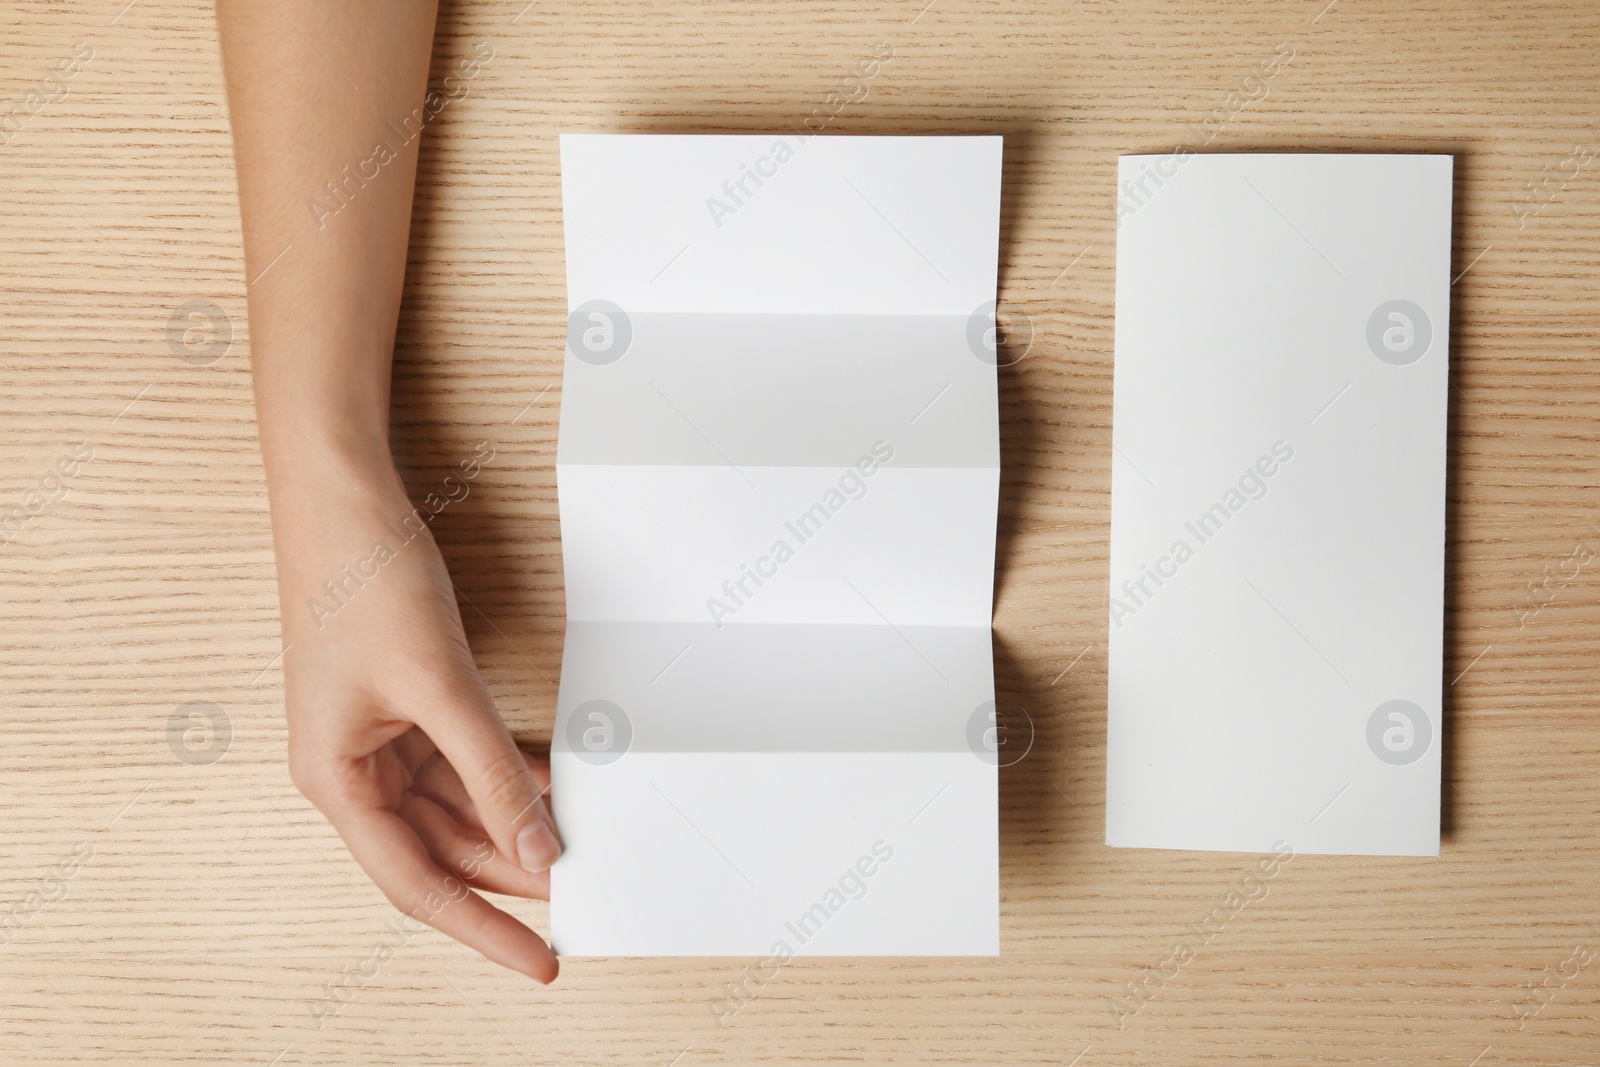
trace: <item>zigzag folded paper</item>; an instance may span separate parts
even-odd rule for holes
[[[1001,145],[995,138],[564,135],[560,145],[570,314],[557,465],[568,618],[553,754],[553,795],[567,850],[552,872],[553,943],[563,955],[960,955],[998,952],[998,826],[990,624],[999,464],[993,336]]]

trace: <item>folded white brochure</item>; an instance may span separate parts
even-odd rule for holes
[[[557,464],[568,623],[552,756],[554,805],[567,850],[552,871],[553,945],[565,956],[987,955],[998,952],[998,809],[990,626],[998,481],[997,378],[992,344],[1001,167],[1000,138],[568,135],[560,140],[570,319]]]
[[[1443,571],[1452,171],[1447,155],[1265,155],[1124,156],[1119,175],[1110,590],[1107,841],[1116,846],[1268,852],[1276,845],[1308,853],[1437,855],[1439,840]]]

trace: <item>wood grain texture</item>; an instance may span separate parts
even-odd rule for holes
[[[1037,329],[1027,358],[1002,372],[1003,480],[995,635],[1001,702],[1027,709],[1038,731],[1032,752],[1002,775],[1002,955],[996,960],[793,961],[719,1028],[710,1006],[752,961],[568,962],[556,987],[544,991],[428,931],[332,1002],[326,988],[393,940],[390,909],[286,775],[274,575],[248,368],[249,334],[223,85],[209,4],[193,0],[9,0],[0,47],[0,110],[13,109],[79,40],[94,48],[61,97],[27,118],[0,151],[0,511],[14,506],[76,442],[95,450],[65,493],[0,550],[0,858],[0,913],[19,905],[61,859],[93,852],[0,946],[0,1062],[23,1064],[865,1064],[1594,1064],[1600,1056],[1600,961],[1553,979],[1580,940],[1600,947],[1599,563],[1559,577],[1578,543],[1600,550],[1600,363],[1596,357],[1600,158],[1550,181],[1577,144],[1600,149],[1600,6],[1589,0],[1050,0],[448,3],[440,18],[436,78],[484,40],[496,56],[424,140],[394,397],[395,443],[417,495],[484,439],[500,449],[471,496],[438,521],[477,658],[513,730],[534,745],[549,736],[564,617],[553,471],[565,310],[555,133],[562,131],[768,131],[806,117],[879,40],[895,55],[828,133],[1005,133],[1001,295]],[[1299,857],[1121,1026],[1111,1009],[1243,875],[1251,857],[1106,849],[1103,845],[1107,567],[1116,155],[1172,149],[1281,41],[1295,53],[1210,148],[1445,151],[1457,157],[1448,547],[1445,845],[1438,861]],[[210,366],[181,361],[167,339],[174,308],[210,300],[231,320],[232,347]],[[232,733],[219,762],[183,763],[167,741],[174,711],[197,700],[224,708]],[[542,905],[511,905],[541,927]]]

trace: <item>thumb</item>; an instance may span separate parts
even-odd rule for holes
[[[527,761],[509,733],[485,689],[468,698],[454,701],[447,707],[433,709],[423,729],[455,769],[471,799],[484,826],[495,846],[526,870],[537,873],[548,869],[563,851],[544,794],[537,785]]]

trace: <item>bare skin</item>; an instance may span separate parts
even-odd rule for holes
[[[217,10],[228,89],[243,227],[255,396],[278,570],[292,779],[341,834],[355,859],[396,907],[500,963],[546,983],[556,977],[557,959],[538,934],[467,887],[548,900],[548,869],[561,852],[547,803],[548,765],[521,753],[496,710],[465,640],[453,585],[430,532],[402,542],[393,529],[414,511],[389,449],[388,418],[391,360],[402,290],[419,138],[403,145],[395,127],[423,107],[438,0],[217,0]],[[372,156],[381,142],[394,150],[373,179],[345,186],[347,203],[335,215],[319,217],[307,204]],[[358,586],[344,577],[346,565],[370,575],[379,543],[391,551],[375,575]],[[347,590],[335,615],[311,609],[313,599],[329,604],[329,580]]]

